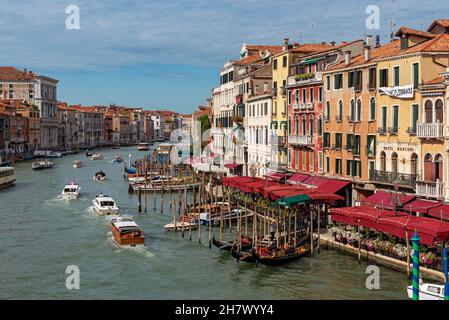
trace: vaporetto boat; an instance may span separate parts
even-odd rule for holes
[[[0,189],[2,189],[11,186],[15,183],[16,180],[13,167],[0,167]]]

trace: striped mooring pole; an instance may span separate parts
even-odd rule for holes
[[[419,243],[420,239],[418,235],[417,230],[415,230],[415,232],[411,240],[412,241],[413,255],[412,259],[413,263],[412,279],[413,295],[413,300],[419,300]]]
[[[448,273],[448,269],[447,252],[446,247],[444,247],[443,250],[444,271],[445,282],[444,285],[444,300],[449,300],[449,292]]]

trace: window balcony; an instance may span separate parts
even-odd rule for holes
[[[392,172],[377,170],[370,170],[369,179],[374,182],[382,183],[392,185],[396,184],[400,186],[410,187],[411,188],[415,188],[416,183],[417,175],[413,174],[400,173],[396,172]]]
[[[388,129],[388,133],[392,135],[397,135],[398,131],[398,128],[396,127],[389,127]]]
[[[279,146],[285,146],[286,142],[286,138],[287,137],[283,136],[272,135],[271,138],[271,145],[274,146],[278,147]]]
[[[288,143],[294,145],[301,145],[305,146],[314,145],[314,137],[309,135],[288,135]]]
[[[424,181],[418,181],[420,180],[416,181],[416,195],[421,196],[435,198],[443,198],[444,196],[444,185],[443,183],[438,181],[438,180],[434,182]]]
[[[380,127],[377,129],[377,133],[381,135],[385,135],[386,133],[386,128]]]
[[[337,122],[342,122],[342,118],[344,118],[340,115],[339,115],[335,116],[336,123]]]
[[[349,123],[351,123],[355,122],[355,120],[353,116],[347,116],[347,119]]]
[[[407,132],[409,135],[416,135],[417,132],[416,127],[408,127]]]
[[[307,110],[313,110],[314,108],[314,103],[312,102],[307,102],[305,105]]]
[[[339,144],[332,144],[331,147],[331,149],[336,150],[341,150],[342,148],[343,147]]]
[[[438,123],[427,123],[417,124],[416,131],[416,133],[417,137],[421,138],[430,139],[440,139],[444,138],[444,127],[442,123],[436,122]]]

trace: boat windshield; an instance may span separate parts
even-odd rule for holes
[[[76,188],[66,188],[65,187],[64,192],[68,193],[72,192],[76,192]]]
[[[101,206],[113,206],[116,204],[112,201],[101,201]]]

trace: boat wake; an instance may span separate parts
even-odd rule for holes
[[[116,241],[114,239],[111,231],[110,230],[107,234],[107,239],[115,249],[114,252],[118,254],[120,254],[126,252],[134,252],[146,258],[150,258],[154,257],[154,253],[150,252],[146,246],[136,246],[138,247],[122,246],[118,245]]]

